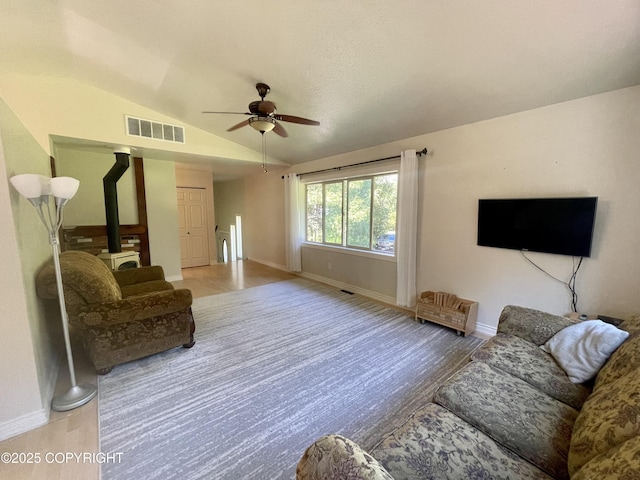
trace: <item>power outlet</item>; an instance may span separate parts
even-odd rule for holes
[[[330,262],[328,262],[327,265],[328,270],[331,270],[332,268],[332,263]]]

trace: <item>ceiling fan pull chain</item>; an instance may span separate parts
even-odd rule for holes
[[[261,132],[262,136],[262,148],[263,152],[262,159],[262,167],[265,174],[269,172],[268,171],[266,165],[266,139],[265,132]]]

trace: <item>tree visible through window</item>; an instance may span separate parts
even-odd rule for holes
[[[343,189],[342,181],[338,183],[332,183],[324,184],[324,207],[323,211],[324,217],[324,243],[335,244],[342,245],[342,215]]]
[[[323,184],[309,184],[306,189],[306,237],[307,241],[317,243],[323,243],[323,217],[322,213],[323,207]]]
[[[370,250],[393,254],[395,250],[395,237],[397,202],[397,172],[388,174],[351,178],[346,180],[306,184],[306,238],[308,242],[336,245],[352,248]]]
[[[372,188],[372,179],[368,179],[348,180],[348,187],[347,222],[347,246],[352,247],[371,248],[371,210]]]

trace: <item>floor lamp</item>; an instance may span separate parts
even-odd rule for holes
[[[64,206],[77,192],[79,185],[79,180],[69,177],[58,177],[50,178],[35,174],[24,174],[13,176],[10,181],[17,191],[35,207],[39,217],[49,232],[49,240],[52,248],[61,318],[71,383],[71,388],[65,393],[52,399],[52,409],[56,411],[67,411],[88,403],[97,394],[97,389],[94,385],[88,384],[77,385],[69,334],[68,317],[64,298],[62,278],[59,257],[59,242],[58,231],[62,224]],[[49,205],[50,195],[55,198],[55,215],[53,215]]]

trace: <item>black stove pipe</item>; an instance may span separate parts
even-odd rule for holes
[[[116,162],[104,177],[103,181],[108,243],[108,247],[109,253],[119,253],[122,251],[121,246],[117,192],[116,183],[129,167],[129,154],[124,152],[115,152]]]

